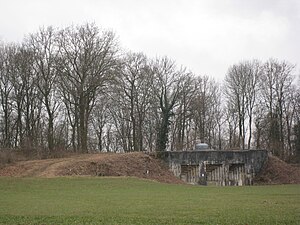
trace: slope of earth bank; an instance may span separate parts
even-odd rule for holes
[[[129,153],[119,154],[111,153],[89,154],[76,155],[71,157],[56,159],[36,160],[17,162],[0,169],[0,176],[32,177],[45,177],[68,176],[131,176],[160,181],[158,182],[173,183],[185,183],[174,176],[160,160],[143,153],[134,152],[136,153]]]
[[[300,167],[294,166],[287,163],[274,156],[269,156],[268,160],[266,164],[258,176],[254,179],[254,183],[257,184],[300,184]]]

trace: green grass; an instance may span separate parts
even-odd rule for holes
[[[197,186],[165,184],[132,178],[53,178],[49,179],[43,178],[0,178],[0,224],[300,224],[300,185],[261,186],[243,187],[203,187]]]

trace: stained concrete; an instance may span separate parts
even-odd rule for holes
[[[254,150],[226,151],[204,150],[199,151],[165,152],[160,153],[160,157],[169,165],[169,169],[174,173],[174,175],[189,183],[205,185],[212,185],[225,186],[234,185],[238,186],[247,185],[252,185],[254,177],[258,174],[263,166],[267,162],[268,154],[266,150]]]

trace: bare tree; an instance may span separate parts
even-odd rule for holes
[[[51,27],[45,28],[47,29],[42,28],[36,33],[30,35],[26,42],[29,48],[34,52],[33,57],[33,67],[38,80],[37,87],[41,95],[40,97],[43,104],[46,110],[48,122],[47,136],[48,148],[51,152],[54,148],[54,126],[55,114],[58,108],[59,104],[57,94],[57,61],[58,57],[57,57],[59,50],[56,43],[56,31]]]
[[[182,85],[182,89],[181,94],[178,98],[178,105],[175,110],[175,116],[173,132],[172,138],[173,140],[171,149],[180,150],[186,149],[190,149],[192,144],[194,140],[191,131],[191,126],[193,114],[193,109],[194,101],[197,91],[197,87],[196,80],[193,74],[186,74],[183,78],[181,85]]]
[[[105,131],[109,130],[110,123],[111,119],[110,110],[109,108],[111,107],[110,90],[107,88],[103,90],[103,93],[99,94],[96,101],[95,106],[95,110],[93,110],[91,121],[92,119],[92,122],[93,128],[97,137],[97,141],[98,149],[101,152],[105,150],[105,142],[104,141]],[[107,150],[109,151],[109,149],[106,149]]]
[[[160,123],[158,127],[157,138],[156,145],[157,151],[165,151],[167,146],[169,131],[170,119],[174,114],[173,110],[178,100],[179,95],[181,94],[182,88],[182,78],[185,70],[178,70],[175,65],[173,61],[165,57],[164,58],[158,59],[153,63],[152,68],[153,73],[155,77],[156,81],[153,86],[157,99],[159,103],[160,115]]]
[[[13,88],[12,91],[12,103],[14,106],[16,112],[15,135],[15,147],[19,146],[24,147],[24,150],[32,151],[33,146],[38,147],[42,142],[42,126],[41,122],[42,110],[41,103],[38,97],[40,93],[39,92],[36,85],[37,79],[33,71],[33,52],[25,46],[15,46],[11,48],[11,54],[9,66],[9,77]]]
[[[141,54],[130,53],[126,57],[122,65],[121,71],[121,75],[117,78],[118,82],[118,93],[124,93],[123,100],[120,104],[127,107],[129,111],[129,116],[128,120],[130,121],[132,129],[132,139],[131,137],[133,151],[141,151],[144,149],[143,145],[144,123],[147,112],[150,106],[150,97],[152,94],[151,90],[151,86],[153,81],[153,76],[149,72],[148,60],[145,55]]]
[[[284,121],[284,125],[285,129],[284,130],[285,135],[285,140],[284,159],[287,160],[291,159],[295,153],[295,150],[293,146],[293,126],[298,123],[297,122],[298,118],[297,117],[297,111],[300,110],[300,109],[297,105],[297,101],[299,101],[300,95],[299,90],[300,89],[293,85],[292,84],[290,92],[288,92],[285,98],[284,105],[283,104]]]
[[[263,76],[261,76],[260,84],[262,89],[262,95],[264,104],[267,108],[268,128],[268,142],[267,146],[275,155],[279,156],[283,156],[283,151],[285,147],[284,122],[284,106],[287,96],[291,91],[291,87],[294,77],[292,73],[295,66],[287,62],[279,62],[273,59],[269,59],[264,65],[264,71]]]
[[[60,73],[63,78],[61,82],[63,92],[68,91],[73,94],[72,98],[65,99],[69,104],[73,105],[75,109],[73,113],[73,117],[78,117],[78,146],[83,152],[87,152],[87,148],[89,117],[93,108],[94,109],[96,97],[98,92],[106,83],[111,77],[115,64],[115,57],[117,50],[117,46],[113,32],[101,31],[93,24],[84,24],[86,25],[75,27],[71,26],[60,31],[59,37],[60,57]]]
[[[238,64],[240,65],[233,65],[229,70],[225,78],[226,94],[228,100],[232,102],[231,105],[234,107],[233,110],[236,110],[238,114],[238,122],[239,134],[238,145],[241,149],[245,149],[245,128],[246,106],[247,108],[246,101],[246,88],[247,82],[243,64]]]
[[[12,143],[13,137],[12,131],[13,123],[12,125],[13,120],[12,116],[13,110],[11,99],[12,89],[13,87],[10,80],[9,75],[10,52],[11,50],[10,46],[5,46],[5,45],[1,43],[0,48],[0,97],[1,101],[2,121],[2,126],[3,130],[1,130],[2,134],[2,141],[1,146],[7,148],[8,148],[12,147]]]
[[[212,136],[217,125],[217,121],[216,114],[220,96],[218,92],[219,89],[218,84],[207,76],[200,76],[196,81],[196,94],[193,100],[193,117],[195,125],[195,139],[200,140],[203,142],[208,142],[209,145],[212,146],[213,139],[216,138]]]
[[[238,144],[241,149],[245,149],[246,133],[249,135],[247,148],[249,149],[251,146],[252,133],[253,111],[256,104],[256,98],[258,87],[258,79],[261,74],[261,67],[259,62],[255,60],[251,61],[248,61],[242,62],[237,65],[233,65],[229,70],[226,76],[225,81],[225,90],[227,99],[233,107],[233,110],[236,110],[238,115],[238,121],[239,135]],[[249,129],[249,132],[247,132],[247,124]],[[245,122],[248,117],[248,123]]]
[[[257,106],[257,97],[259,89],[259,77],[261,77],[262,73],[261,63],[257,60],[253,60],[253,61],[249,62],[251,61],[246,62],[246,77],[247,81],[246,86],[246,97],[247,107],[248,125],[249,129],[248,136],[248,149],[250,149],[251,145],[253,128],[252,130],[252,127],[254,114],[254,110]]]
[[[294,157],[296,162],[300,162],[300,75],[298,78],[298,84],[296,88],[295,101],[295,112],[294,117],[295,115],[293,128],[292,130],[294,137],[293,148],[294,146]]]

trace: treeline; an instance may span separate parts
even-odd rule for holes
[[[186,150],[192,149],[196,141],[200,140],[207,143],[214,149],[236,149],[265,148],[286,160],[300,153],[300,95],[299,86],[296,82],[295,67],[288,62],[271,59],[264,63],[256,60],[242,62],[230,67],[226,75],[224,83],[220,84],[208,77],[196,75],[167,57],[151,59],[141,53],[123,52],[112,32],[100,29],[92,23],[79,26],[72,26],[61,29],[50,27],[42,28],[36,33],[26,36],[22,43],[0,43],[0,98],[1,102],[0,113],[0,144],[2,149],[18,149],[28,154],[34,154],[46,157],[57,151],[83,152],[96,151],[112,151],[119,152],[142,151]]]

